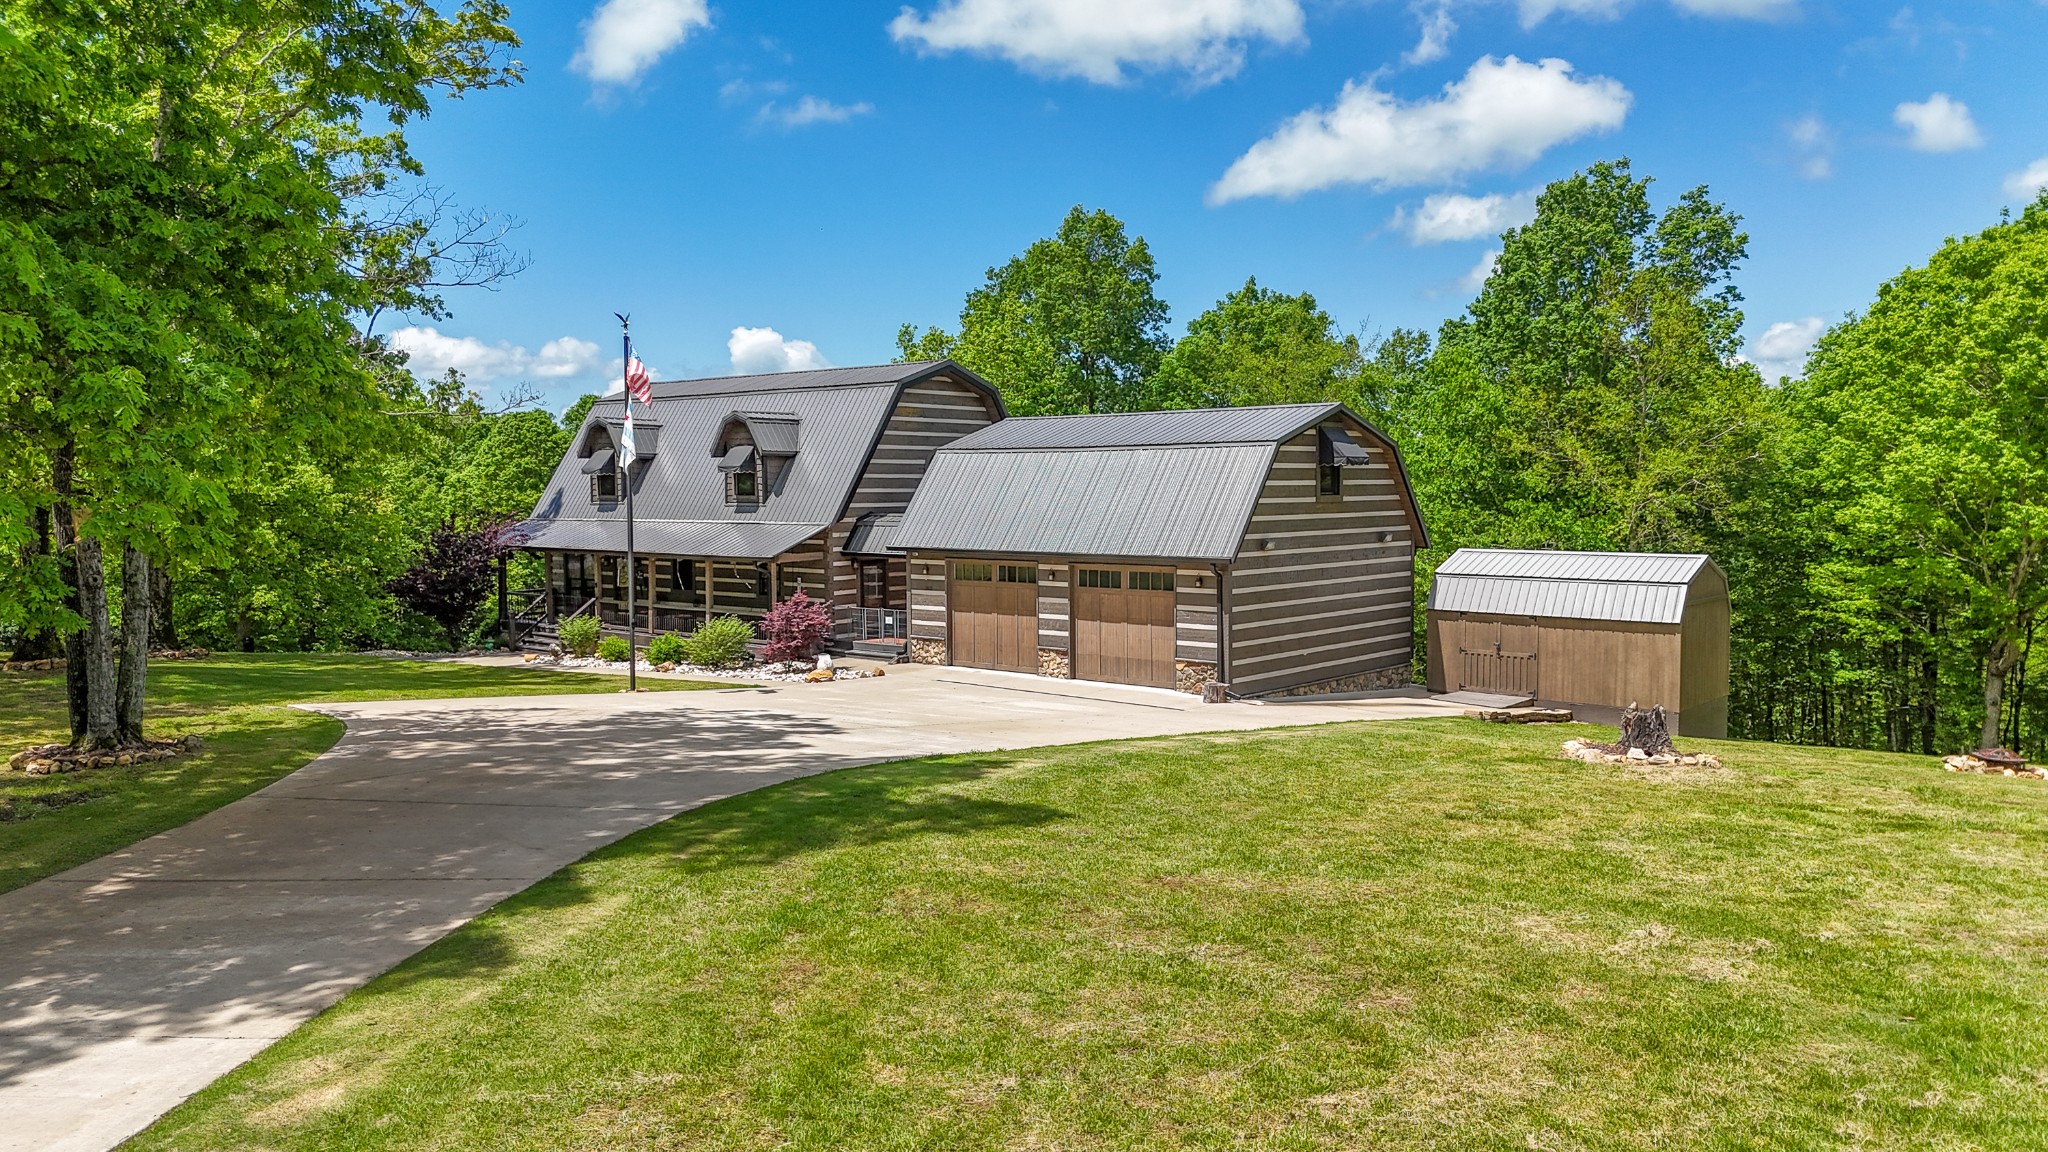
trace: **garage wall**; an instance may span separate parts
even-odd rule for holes
[[[1361,425],[1345,421],[1354,438],[1368,447],[1372,464],[1343,469],[1342,498],[1317,495],[1317,433],[1313,428],[1281,445],[1230,575],[1230,678],[1234,692],[1255,694],[1406,667],[1412,658],[1413,563],[1416,540],[1405,492],[1386,447]]]

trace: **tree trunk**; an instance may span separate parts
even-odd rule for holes
[[[173,603],[173,590],[169,562],[151,563],[149,589],[150,611],[150,647],[156,649],[176,649],[182,647],[176,626]]]
[[[1930,617],[1929,634],[1920,668],[1922,754],[1933,755],[1937,752],[1938,732],[1939,657],[1933,645],[1932,636],[1936,621]]]
[[[1988,662],[1984,690],[1984,722],[1980,733],[1981,747],[1992,748],[1997,746],[2001,734],[2000,727],[2003,690],[2005,675],[1995,660]]]
[[[121,742],[138,743],[142,740],[148,657],[152,633],[152,565],[147,554],[130,545],[123,550],[123,595],[122,653],[118,676],[117,723]]]
[[[73,546],[77,564],[80,615],[85,618],[84,653],[86,693],[85,735],[81,746],[88,748],[109,748],[119,745],[120,737],[116,705],[115,646],[107,599],[102,543],[94,537],[80,535]]]

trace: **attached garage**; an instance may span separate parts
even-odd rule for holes
[[[1025,672],[1037,672],[1037,566],[1028,562],[954,561],[951,565],[948,602],[951,607],[950,631],[955,640],[955,663],[967,666]]]
[[[1169,687],[1176,686],[1175,643],[1175,570],[1168,568],[1096,566],[1075,566],[1072,596],[1072,647],[1074,675],[1079,679]]]
[[[1405,686],[1412,679],[1413,551],[1428,542],[1398,453],[1389,439],[1338,403],[1006,419],[937,451],[893,538],[909,559],[910,659],[1191,691],[1218,680],[1245,697]]]
[[[1572,708],[1584,719],[1613,723],[1627,706],[1664,706],[1681,734],[1715,739],[1726,735],[1730,649],[1730,601],[1726,575],[1705,555],[1569,552],[1549,550],[1459,549],[1438,568],[1429,595],[1427,614],[1428,680],[1433,692],[1471,691],[1531,697],[1544,706]]]

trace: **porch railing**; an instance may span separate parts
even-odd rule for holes
[[[851,638],[856,640],[877,639],[906,639],[908,634],[908,612],[904,609],[859,607],[855,609],[851,624]]]

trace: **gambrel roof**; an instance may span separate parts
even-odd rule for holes
[[[1398,475],[1402,466],[1392,442],[1339,403],[1319,403],[1092,415],[1009,418],[955,441],[937,453],[893,537],[894,547],[908,551],[1231,561],[1235,558],[1280,444],[1320,424],[1358,428]]]
[[[1437,568],[1427,606],[1432,611],[1663,624],[1681,624],[1693,582],[1714,562],[1704,554],[1603,553],[1548,550],[1460,548]]]
[[[633,466],[635,547],[643,553],[763,560],[789,551],[840,519],[904,388],[923,380],[943,376],[984,392],[999,417],[1002,409],[993,387],[955,362],[941,360],[863,367],[653,383],[651,406],[634,405],[634,420],[643,458]],[[624,503],[597,502],[584,467],[593,456],[615,448],[627,401],[621,393],[595,403],[525,525],[528,548],[621,553],[625,551]],[[758,501],[736,506],[728,501],[725,475],[717,467],[723,430],[735,419],[746,423],[761,452],[788,461]],[[660,428],[651,455],[646,428],[650,423]]]

